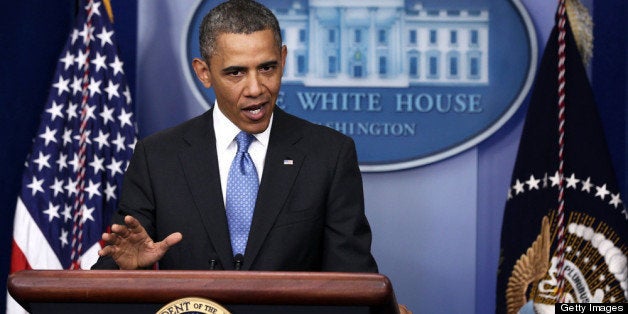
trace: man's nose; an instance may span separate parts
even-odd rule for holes
[[[251,73],[247,79],[247,82],[245,88],[245,95],[250,97],[254,97],[259,96],[262,92],[262,86],[260,78],[258,74],[256,73]]]

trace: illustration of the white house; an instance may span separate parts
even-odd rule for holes
[[[419,1],[407,6],[405,0],[295,0],[288,9],[274,9],[282,29],[283,39],[289,50],[283,82],[301,84],[308,86],[349,86],[406,87],[416,85],[485,85],[489,83],[488,70],[488,39],[489,15],[488,10],[467,10],[461,9],[433,10],[424,8]]]

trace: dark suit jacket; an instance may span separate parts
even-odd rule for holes
[[[276,107],[266,158],[242,269],[247,270],[280,270],[377,272],[377,266],[370,252],[371,232],[365,216],[361,174],[359,170],[354,142],[348,137],[329,128],[313,124],[288,114]],[[234,264],[220,182],[212,114],[211,109],[204,114],[180,125],[148,137],[137,143],[132,160],[125,175],[118,213],[114,215],[114,222],[121,224],[124,216],[128,214],[138,218],[154,241],[159,241],[176,231],[183,233],[183,240],[169,250],[159,263],[159,269],[209,269],[211,264],[216,264],[216,269],[234,269]],[[112,258],[99,258],[93,269],[117,268]]]

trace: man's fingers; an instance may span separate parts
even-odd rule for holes
[[[138,220],[128,214],[124,219],[124,225],[120,224],[112,224],[111,229],[111,233],[116,235],[121,238],[127,238],[134,234],[139,234],[145,232],[145,229],[141,225]]]
[[[105,242],[108,243],[108,244],[112,242],[112,236],[113,234],[108,233],[104,233],[101,235],[101,239]]]
[[[101,237],[101,239],[109,245],[114,245],[118,243],[120,239],[118,235],[114,233],[103,233]]]
[[[108,256],[113,254],[115,250],[114,247],[110,246],[105,246],[105,247],[98,251],[98,255],[102,257],[103,256]]]
[[[124,238],[128,237],[130,234],[130,232],[126,225],[113,224],[111,227],[111,234],[114,234],[120,236]]]
[[[140,233],[145,232],[143,227],[138,220],[133,217],[129,215],[128,215],[124,217],[124,221],[127,228],[131,233]]]
[[[182,234],[179,232],[175,232],[166,237],[161,243],[164,247],[165,245],[165,249],[169,249],[172,246],[178,243],[182,240]]]
[[[133,216],[128,215],[124,217],[124,221],[127,227],[131,229],[135,228],[141,225],[138,220],[133,217]]]
[[[121,237],[114,233],[102,233],[101,238],[107,245],[100,250],[98,251],[98,255],[101,256],[105,256],[112,255],[117,250],[117,246],[118,246],[121,240]]]

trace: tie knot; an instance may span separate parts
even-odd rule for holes
[[[255,137],[251,134],[242,131],[236,135],[236,140],[238,148],[237,152],[247,152],[250,145],[254,138]]]

